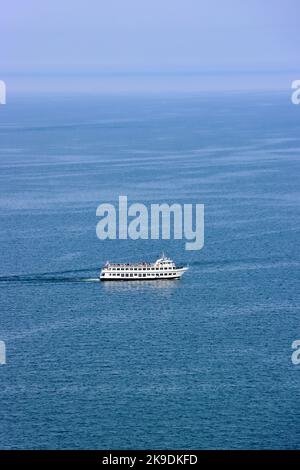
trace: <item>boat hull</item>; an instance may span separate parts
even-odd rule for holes
[[[181,276],[176,276],[178,277],[168,277],[162,278],[164,277],[158,278],[159,277],[145,278],[101,278],[100,276],[100,281],[103,282],[131,282],[133,281],[138,282],[157,281],[166,281],[179,280]]]
[[[107,275],[108,274],[103,275],[102,272],[99,277],[101,281],[105,282],[110,281],[119,282],[123,281],[124,282],[130,281],[128,282],[135,281],[159,281],[164,280],[168,281],[172,280],[176,280],[180,279],[183,274],[187,271],[187,268],[177,269],[172,275],[163,275],[153,276],[149,275],[143,276],[139,275],[129,276],[121,275],[124,273],[117,275],[119,276]]]

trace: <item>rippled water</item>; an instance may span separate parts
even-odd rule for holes
[[[300,368],[291,363],[291,342],[300,338],[299,267],[300,196],[299,190],[300,120],[299,108],[290,104],[289,96],[228,94],[217,96],[209,95],[152,97],[16,96],[0,109],[0,167],[1,189],[0,340],[6,341],[7,365],[1,367],[0,448],[11,448],[298,448],[300,440],[299,386]],[[200,251],[184,251],[184,241],[99,241],[95,235],[97,205],[103,202],[116,202],[120,194],[128,195],[129,202],[205,203],[205,247]],[[189,263],[190,269],[180,281],[129,283],[100,283],[97,278],[101,265],[108,259],[112,261],[156,260],[162,249],[178,263]]]

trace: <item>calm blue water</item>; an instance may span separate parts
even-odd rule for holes
[[[288,94],[209,95],[199,96],[113,97],[71,96],[10,96],[7,105],[0,107],[1,249],[0,278],[0,340],[5,340],[7,348],[7,366],[0,366],[0,448],[22,448],[170,449],[175,448],[300,448],[300,368],[291,363],[291,343],[300,337],[299,274],[300,193],[299,189],[300,107],[291,105]],[[116,202],[119,194],[127,194],[130,202],[159,202],[204,203],[206,210],[205,246],[201,251],[185,252],[184,241],[99,241],[96,236],[96,207],[102,202]],[[190,269],[180,282],[101,284],[95,281],[101,265],[107,260],[155,260],[163,249],[179,263],[189,263]]]

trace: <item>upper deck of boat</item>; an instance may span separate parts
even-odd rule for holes
[[[151,267],[155,266],[155,263],[148,263],[144,262],[134,263],[113,263],[107,262],[109,263],[106,263],[105,267]]]
[[[143,269],[144,268],[151,268],[166,267],[170,267],[174,268],[176,267],[174,262],[170,259],[164,256],[153,263],[144,262],[132,263],[112,263],[108,261],[107,262],[104,267],[105,268],[122,268],[126,269],[137,268]]]

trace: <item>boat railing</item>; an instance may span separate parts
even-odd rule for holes
[[[146,263],[108,263],[104,265],[106,266],[104,267],[152,267],[153,265],[154,264]]]

